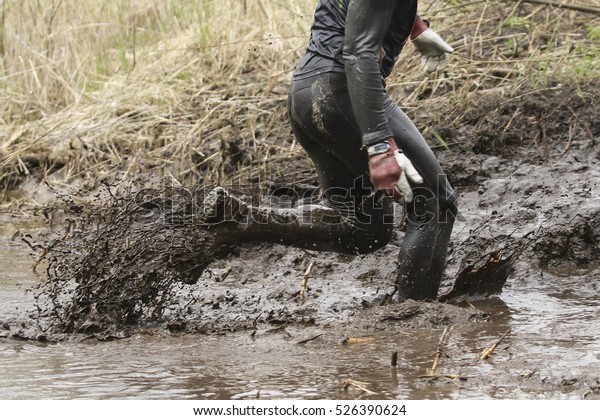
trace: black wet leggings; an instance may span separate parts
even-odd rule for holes
[[[340,73],[325,73],[305,79],[293,81],[288,100],[288,111],[294,133],[316,167],[326,204],[339,212],[341,223],[330,235],[321,235],[321,239],[330,243],[331,248],[343,252],[353,251],[359,253],[371,252],[389,243],[393,227],[393,205],[389,197],[382,197],[380,193],[372,194],[372,186],[368,174],[368,157],[362,146],[360,131],[354,117],[344,74]],[[436,299],[446,263],[447,248],[457,211],[455,194],[437,160],[425,140],[409,118],[393,101],[386,97],[386,115],[397,143],[424,179],[424,184],[413,187],[415,200],[406,206],[407,218],[407,227],[399,255],[399,269],[397,283],[401,299]],[[349,246],[344,241],[351,241],[353,245]]]

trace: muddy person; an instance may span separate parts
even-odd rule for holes
[[[248,216],[243,230],[254,240],[276,240],[303,247],[353,254],[371,253],[389,243],[398,218],[394,218],[394,200],[404,206],[407,224],[399,255],[396,288],[400,299],[431,300],[436,299],[445,268],[448,245],[457,211],[455,194],[436,158],[416,126],[386,93],[385,80],[391,73],[405,43],[410,39],[421,56],[426,72],[443,70],[453,49],[417,15],[417,0],[319,0],[307,50],[294,71],[288,99],[288,112],[294,134],[313,162],[319,178],[323,201],[322,205],[307,205],[292,209],[251,208],[220,189],[216,193],[237,208],[242,207]],[[381,264],[395,264],[393,260]]]

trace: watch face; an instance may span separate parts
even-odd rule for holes
[[[386,142],[382,142],[371,146],[368,148],[368,152],[370,155],[374,155],[383,153],[387,152],[390,148],[390,144]]]

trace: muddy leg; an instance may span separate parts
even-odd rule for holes
[[[457,212],[456,196],[436,158],[423,137],[406,114],[390,100],[386,112],[396,141],[424,179],[424,183],[414,190],[414,201],[406,206],[408,221],[406,231],[399,256],[399,268],[397,285],[401,299],[430,300],[436,299],[445,268],[448,244]]]
[[[399,269],[397,283],[400,299],[431,300],[436,300],[446,264],[447,249],[455,218],[454,211],[440,212],[438,201],[428,189],[415,189],[415,201],[408,206],[408,219],[406,231],[399,256]]]
[[[280,243],[308,249],[338,252],[348,254],[362,254],[372,252],[384,246],[389,242],[393,229],[393,209],[388,198],[377,195],[362,197],[358,206],[348,204],[342,211],[325,205],[306,205],[293,208],[259,207],[248,205],[222,188],[217,188],[207,195],[205,213],[213,223],[219,221],[227,224],[228,228],[222,231],[228,235],[222,237],[220,241]]]

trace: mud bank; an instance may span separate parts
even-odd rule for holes
[[[181,337],[205,334],[255,340],[276,339],[294,346],[313,346],[315,351],[340,344],[345,339],[383,337],[396,343],[377,356],[387,361],[399,338],[408,346],[399,355],[409,361],[422,344],[427,348],[413,379],[419,388],[444,392],[455,389],[460,376],[470,377],[467,389],[487,389],[485,396],[516,396],[498,385],[498,381],[519,389],[521,394],[597,398],[600,379],[594,373],[600,359],[598,304],[600,238],[599,143],[600,125],[595,117],[598,89],[591,85],[583,98],[568,86],[525,95],[525,99],[516,102],[495,92],[471,119],[471,124],[446,129],[444,116],[437,117],[440,132],[463,140],[460,145],[439,153],[440,160],[458,191],[461,216],[455,227],[442,293],[449,290],[459,273],[487,256],[505,256],[520,250],[503,291],[498,298],[470,298],[454,304],[434,302],[394,302],[393,295],[397,257],[403,234],[399,227],[391,244],[373,254],[357,256],[311,251],[282,245],[252,244],[220,248],[218,242],[192,240],[195,227],[172,217],[173,225],[163,225],[161,230],[138,231],[127,247],[84,260],[70,259],[93,245],[104,235],[107,250],[116,243],[107,239],[123,238],[123,233],[151,208],[138,209],[124,217],[122,206],[107,210],[103,200],[68,201],[67,218],[46,237],[28,236],[18,217],[6,216],[34,250],[34,258],[42,257],[37,270],[58,282],[38,288],[28,284],[39,296],[40,312],[20,306],[20,312],[2,310],[3,340],[72,341],[131,339],[140,335]],[[507,372],[486,376],[470,337],[477,337],[477,346],[492,342],[510,329],[517,330],[498,351],[497,362]],[[455,328],[448,347],[453,358],[444,358],[441,372],[450,375],[423,379],[441,335],[446,326]],[[85,219],[94,223],[94,237],[83,234],[89,225],[66,247],[55,246],[47,255],[42,247],[82,229],[83,214],[103,216]],[[96,311],[97,303],[85,299],[100,289],[113,308],[128,308],[122,312]],[[539,359],[557,363],[567,355],[587,355],[560,367],[556,371],[540,366]],[[101,273],[100,282],[68,284],[74,267],[80,280],[90,281],[89,274]],[[86,261],[90,266],[63,267],[60,261]],[[182,282],[177,276],[184,271],[197,281]],[[52,208],[39,211],[40,218],[51,218]],[[209,252],[213,253],[205,260],[187,258]],[[543,102],[547,113],[540,117],[538,104]],[[180,208],[173,215],[190,214]],[[397,206],[398,218],[402,217],[402,206]]]
[[[394,304],[393,293],[397,256],[403,233],[400,227],[390,245],[370,255],[352,256],[265,244],[226,245],[219,237],[228,235],[226,228],[203,225],[194,218],[203,205],[204,192],[183,198],[171,190],[119,191],[107,186],[108,196],[82,197],[66,194],[60,207],[49,206],[39,211],[40,218],[53,223],[56,213],[64,218],[60,227],[40,241],[21,232],[21,239],[33,248],[50,281],[39,294],[45,320],[59,321],[59,332],[79,332],[121,337],[138,324],[164,326],[172,332],[218,332],[256,329],[258,325],[334,325],[353,322],[356,315],[380,306],[404,308],[418,303]],[[472,265],[475,273],[487,259],[500,259],[516,254],[505,269],[512,273],[506,287],[554,268],[565,272],[587,270],[593,278],[598,274],[596,264],[600,250],[599,154],[596,146],[600,131],[595,111],[600,89],[593,83],[586,87],[562,85],[526,92],[515,98],[497,89],[481,94],[460,127],[446,125],[454,117],[449,113],[428,116],[455,147],[439,152],[439,159],[459,193],[460,217],[453,233],[447,271],[440,295],[448,291],[464,268]],[[482,319],[479,313],[458,314],[453,306],[429,303],[420,310],[428,315],[430,328]],[[163,223],[143,223],[161,209]],[[302,195],[310,197],[318,190],[303,185]],[[402,219],[402,206],[397,206],[398,221]],[[115,323],[115,329],[104,327]]]

